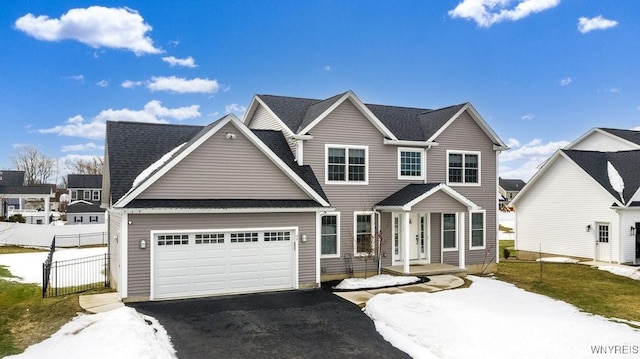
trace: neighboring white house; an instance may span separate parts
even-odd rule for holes
[[[640,263],[640,195],[638,191],[640,184],[640,131],[597,128],[590,131],[563,149],[557,151],[539,170],[519,194],[512,200],[511,205],[516,208],[516,247],[520,257],[540,253],[585,258],[608,262],[627,263]]]

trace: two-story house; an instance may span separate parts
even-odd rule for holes
[[[49,224],[51,215],[51,199],[55,191],[55,185],[40,184],[42,185],[25,185],[25,171],[17,170],[0,170],[0,215],[5,219],[15,213],[21,213],[25,218],[27,223],[34,224]],[[30,201],[34,201],[30,204],[36,203],[33,209],[29,208]],[[41,211],[36,210],[41,209]]]
[[[67,178],[67,186],[70,202],[66,209],[68,225],[95,224],[105,223],[105,215],[106,209],[101,207],[102,195],[102,175],[80,174],[69,174]]]
[[[411,264],[446,263],[474,272],[496,260],[498,153],[508,148],[469,103],[434,110],[365,104],[351,91],[322,100],[265,95],[255,95],[242,122],[230,114],[207,126],[194,126],[117,122],[107,122],[103,205],[108,206],[112,281],[124,300],[145,300],[316,287],[321,281],[345,277],[345,254],[352,256],[355,273],[362,273],[367,262],[358,260],[373,252],[381,257],[383,266],[399,266],[408,274]]]

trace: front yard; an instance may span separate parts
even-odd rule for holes
[[[542,276],[540,276],[540,262],[510,262],[502,261],[499,265],[497,276],[498,279],[508,282],[528,291],[548,296],[574,305],[584,311],[610,318],[617,318],[635,321],[640,321],[640,281],[617,275],[585,265],[575,264],[542,263]]]

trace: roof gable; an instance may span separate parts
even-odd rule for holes
[[[309,184],[303,180],[300,176],[272,151],[252,132],[245,126],[233,115],[228,115],[223,118],[203,128],[191,138],[183,145],[176,149],[173,153],[169,154],[163,163],[157,163],[148,173],[145,178],[139,178],[134,182],[134,186],[121,198],[118,201],[114,206],[123,207],[138,197],[164,176],[213,136],[226,126],[232,126],[235,130],[240,132],[239,136],[243,136],[247,139],[287,176],[306,193],[311,198],[324,206],[330,206],[324,197],[313,190]],[[226,139],[231,140],[236,139],[236,133],[229,133],[224,134]]]
[[[563,148],[567,149],[601,151],[615,151],[640,149],[640,131],[627,130],[607,128],[593,128]]]
[[[499,178],[499,185],[503,190],[512,192],[515,191],[520,191],[525,186],[525,182],[523,180],[519,179],[507,179]]]
[[[410,211],[413,207],[436,193],[445,193],[453,199],[469,209],[474,210],[481,208],[466,197],[445,184],[441,183],[427,183],[425,184],[409,184],[393,194],[376,204],[374,208],[382,209],[386,208]]]

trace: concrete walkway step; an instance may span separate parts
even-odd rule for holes
[[[104,294],[83,295],[79,297],[79,303],[82,308],[88,312],[93,313],[98,313],[105,312],[125,306],[120,299],[118,293],[102,293]]]
[[[457,288],[465,284],[463,279],[454,275],[446,274],[444,275],[440,275],[428,276],[429,280],[428,282],[424,283],[405,285],[394,287],[374,289],[366,289],[350,291],[334,292],[334,294],[361,307],[365,305],[367,301],[377,294],[383,293],[394,294],[400,294],[410,292],[423,292],[430,293],[444,290]]]

